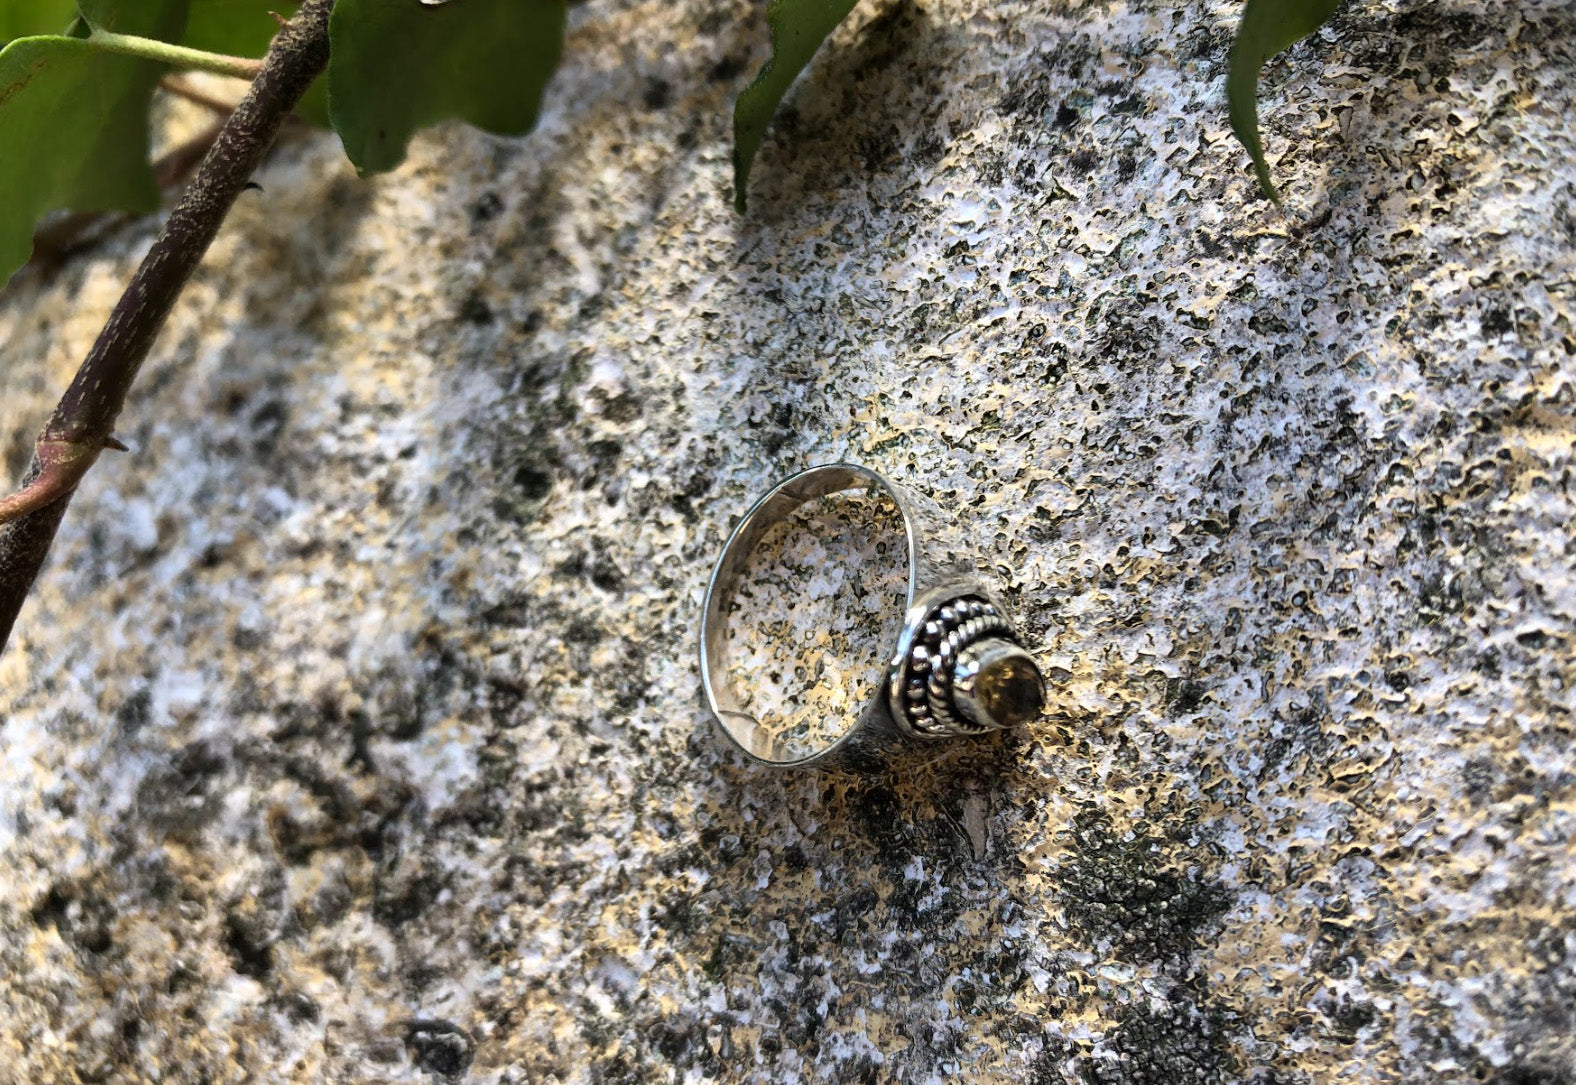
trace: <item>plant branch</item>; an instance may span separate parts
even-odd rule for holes
[[[218,54],[133,35],[127,35],[94,28],[86,40],[106,51],[158,61],[181,68],[246,79],[255,79],[262,69],[263,61],[255,59]]]
[[[235,101],[222,99],[193,86],[183,78],[173,75],[166,75],[159,82],[159,87],[166,92],[205,107],[220,115],[228,115],[235,107]]]
[[[107,230],[99,229],[135,221],[138,216],[120,212],[73,212],[52,220],[35,231],[30,265],[52,269],[71,254],[103,237]],[[208,129],[170,148],[150,164],[156,183],[162,191],[178,186],[188,178],[217,139],[223,123],[220,119]],[[202,106],[226,118],[235,108],[236,102],[209,95],[176,76],[165,76],[159,84],[164,91]],[[293,112],[285,121],[286,130],[293,126],[304,131],[305,126]],[[0,524],[8,519],[0,507]]]
[[[136,376],[186,282],[208,248],[233,203],[274,140],[284,120],[326,64],[328,55],[328,19],[334,0],[306,0],[274,41],[253,83],[219,133],[191,183],[142,262],[41,435],[19,492],[4,503],[24,511],[0,527],[0,645],[2,649],[47,553],[77,483],[103,447],[112,447],[114,425]]]
[[[74,212],[54,220],[35,231],[30,265],[52,269],[72,253],[103,236],[102,226],[132,221],[134,216],[118,212]],[[207,130],[177,145],[153,161],[151,167],[156,183],[162,191],[178,185],[187,179],[217,139],[223,124],[217,123]],[[1,512],[0,524],[8,518]]]
[[[125,446],[118,441],[95,448],[84,444],[58,441],[40,441],[34,450],[39,472],[33,482],[0,501],[0,522],[17,519],[71,493],[105,446],[125,450]]]

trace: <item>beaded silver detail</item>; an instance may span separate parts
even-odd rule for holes
[[[938,736],[980,734],[995,729],[970,722],[958,709],[953,698],[953,683],[958,656],[968,647],[987,638],[1019,642],[1008,621],[991,602],[981,596],[967,595],[941,602],[927,614],[900,670],[901,708],[907,724],[919,733]]]

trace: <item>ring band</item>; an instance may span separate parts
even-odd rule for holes
[[[839,463],[810,468],[785,480],[758,501],[734,529],[716,565],[705,598],[701,628],[701,675],[707,703],[726,737],[751,760],[765,765],[876,769],[896,747],[942,738],[979,734],[1024,723],[1038,715],[1045,705],[1045,681],[993,592],[982,583],[973,561],[956,541],[948,518],[931,502],[864,466]],[[730,607],[751,554],[766,532],[807,501],[858,488],[883,493],[897,505],[905,530],[908,574],[904,622],[895,647],[887,662],[884,681],[856,720],[839,738],[802,756],[782,756],[771,733],[745,708],[726,679],[723,656]]]

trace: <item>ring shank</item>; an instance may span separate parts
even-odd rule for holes
[[[726,679],[723,651],[728,629],[728,611],[750,557],[765,534],[803,504],[832,494],[859,489],[878,491],[890,497],[900,511],[906,535],[907,585],[905,611],[913,604],[919,575],[918,547],[913,497],[879,474],[854,464],[839,463],[810,468],[784,481],[757,502],[736,527],[723,550],[708,587],[702,619],[701,673],[708,704],[728,738],[753,761],[778,766],[856,762],[904,740],[885,710],[885,697],[878,692],[857,719],[837,741],[804,757],[785,759],[775,755],[773,738],[741,704]]]

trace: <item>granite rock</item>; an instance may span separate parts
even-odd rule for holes
[[[289,140],[236,209],[160,340],[121,423],[132,453],[104,458],[85,483],[0,671],[0,1082],[1258,1082],[1576,1082],[1576,495],[1576,14],[1565,0],[1364,0],[1265,70],[1264,135],[1285,205],[1261,199],[1226,124],[1222,82],[1237,4],[892,2],[860,9],[795,90],[758,159],[748,216],[731,211],[729,107],[765,47],[759,6],[682,2],[581,7],[537,133],[509,141],[449,126],[421,138],[398,174],[359,180],[328,135]],[[844,457],[878,467],[958,511],[1047,673],[1052,711],[1043,721],[858,778],[764,773],[725,751],[699,700],[695,638],[700,593],[727,530],[754,497],[794,468]],[[51,274],[26,273],[0,298],[1,422],[10,477],[152,235],[147,222],[120,231]]]

